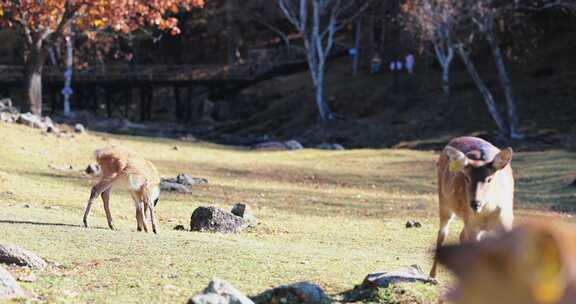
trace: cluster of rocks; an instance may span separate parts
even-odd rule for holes
[[[274,304],[278,303],[291,304],[325,304],[333,302],[318,285],[308,282],[301,282],[289,285],[283,285],[265,291],[253,297],[248,297],[241,292],[229,283],[218,278],[214,278],[201,293],[193,296],[188,300],[188,304]],[[362,283],[349,292],[355,294],[355,301],[362,301],[361,294],[369,295],[365,291],[373,290],[379,288],[386,288],[391,285],[417,283],[436,284],[436,281],[427,277],[417,265],[414,265],[393,271],[382,271],[369,274]]]
[[[230,212],[220,208],[212,207],[199,207],[192,213],[190,223],[190,231],[229,233],[238,233],[250,226],[256,225],[256,219],[250,212],[248,205],[241,203],[235,204]]]
[[[72,130],[76,133],[84,133],[86,128],[81,124],[75,124],[73,128],[69,126],[65,128],[66,130],[59,128],[49,116],[41,117],[37,116],[31,113],[21,113],[17,108],[12,105],[12,101],[9,99],[2,99],[0,102],[0,122],[7,123],[15,123],[27,126],[31,128],[39,129],[46,133],[51,133],[60,135],[70,132],[67,130]]]
[[[256,144],[252,146],[252,150],[265,151],[283,151],[300,150],[305,148],[303,144],[296,140],[283,141],[285,142],[277,141],[267,141]],[[342,145],[335,143],[324,143],[313,147],[317,149],[328,150],[346,150]]]
[[[175,192],[182,193],[190,193],[191,191],[190,187],[192,186],[208,184],[208,180],[204,178],[193,177],[182,173],[173,178],[163,178],[160,184],[161,191]]]
[[[325,304],[330,303],[330,300],[323,290],[317,285],[307,282],[302,282],[290,285],[284,285],[266,291],[254,297],[250,298],[245,295],[229,283],[218,278],[214,278],[203,291],[201,294],[193,296],[189,299],[188,304],[271,304],[275,303],[294,304]]]
[[[11,244],[0,243],[0,264],[5,264],[11,266],[18,266],[27,267],[38,270],[45,268],[48,264],[42,258],[31,252]],[[0,265],[0,301],[9,300],[19,298],[26,298],[26,293],[19,285],[14,277]],[[19,279],[22,281],[30,282],[35,280],[35,276],[33,274]]]

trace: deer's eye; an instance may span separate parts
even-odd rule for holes
[[[485,183],[490,183],[492,181],[492,177],[488,177],[485,179]]]

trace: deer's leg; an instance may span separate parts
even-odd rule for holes
[[[151,221],[152,230],[155,234],[157,233],[155,213],[153,201],[151,200],[147,200],[148,207],[150,215],[150,223]]]
[[[454,215],[451,211],[443,207],[440,203],[440,213],[439,211],[440,218],[440,222],[439,229],[437,237],[436,246],[436,251],[441,247],[449,231],[449,227]],[[430,277],[435,278],[437,270],[437,258],[435,253],[432,267],[430,273]]]
[[[83,222],[85,227],[88,227],[88,219],[91,209],[92,205],[97,197],[98,197],[105,191],[111,188],[113,181],[114,180],[105,179],[107,180],[101,180],[99,183],[92,187],[90,197],[86,206],[85,212],[83,218]]]
[[[132,192],[130,192],[134,202],[136,216],[137,226],[137,231],[141,231],[146,228],[145,225],[143,215],[142,205],[139,196]]]
[[[105,211],[109,228],[112,230],[115,230],[115,227],[113,226],[111,212],[110,213],[109,203],[111,188],[109,188],[103,192],[102,193],[101,195]]]

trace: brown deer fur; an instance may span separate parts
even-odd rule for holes
[[[88,219],[93,202],[98,196],[102,197],[105,211],[109,228],[114,230],[109,204],[110,193],[113,187],[125,187],[130,193],[135,203],[137,224],[137,230],[147,232],[146,220],[149,212],[151,225],[153,232],[157,233],[156,217],[154,207],[158,200],[160,192],[159,186],[160,178],[156,168],[152,163],[128,151],[117,146],[110,146],[95,151],[95,158],[101,168],[102,173],[100,181],[96,185],[92,187],[91,194],[87,204],[83,219],[85,227],[88,227]]]
[[[488,234],[495,234],[508,231],[512,228],[513,218],[514,180],[510,163],[512,156],[512,149],[508,148],[501,151],[487,141],[473,137],[461,137],[452,140],[445,148],[441,154],[437,163],[440,226],[436,245],[437,249],[441,247],[447,234],[451,220],[456,216],[462,219],[464,223],[464,227],[460,234],[460,242],[480,240]],[[435,257],[430,275],[435,278],[437,262]]]

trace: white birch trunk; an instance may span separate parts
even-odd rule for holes
[[[456,49],[458,53],[462,59],[466,67],[468,72],[482,95],[489,112],[497,127],[500,133],[504,135],[507,134],[506,127],[504,121],[499,113],[495,102],[493,96],[483,80],[482,80],[475,67],[467,51],[461,46],[457,46]]]

